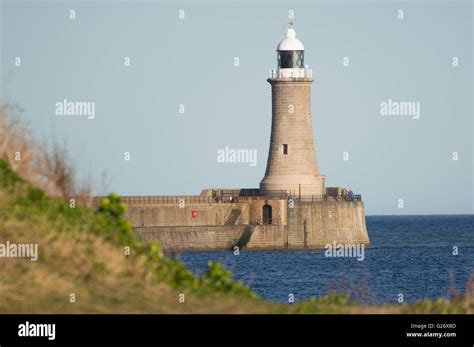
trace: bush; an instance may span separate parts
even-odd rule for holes
[[[137,254],[145,256],[145,274],[151,274],[154,281],[168,283],[177,288],[184,288],[196,293],[214,292],[229,293],[247,297],[256,298],[256,294],[245,286],[242,282],[235,282],[232,277],[232,272],[224,268],[221,264],[208,261],[208,269],[203,275],[201,279],[197,278],[179,259],[167,257],[162,250],[161,246],[155,241],[145,245],[135,239],[130,223],[125,218],[126,208],[117,194],[111,194],[101,200],[96,212],[94,228],[98,233],[103,235],[107,239],[114,240],[123,245],[130,246]]]
[[[115,241],[122,245],[133,247],[135,246],[135,240],[131,226],[125,217],[126,208],[117,194],[111,194],[106,197],[102,198],[96,211],[93,229],[96,233],[103,235],[106,239]]]
[[[224,268],[222,264],[211,261],[208,261],[208,269],[203,275],[201,279],[202,284],[207,287],[213,290],[224,293],[230,293],[250,298],[257,298],[257,295],[251,290],[245,286],[242,282],[233,280],[232,273],[231,271]]]
[[[195,292],[198,288],[198,279],[177,259],[170,258],[165,256],[160,245],[155,241],[153,241],[147,245],[139,245],[138,248],[140,253],[145,254],[146,258],[145,265],[145,272],[146,274],[150,273],[155,281],[160,282],[164,281],[175,287],[188,289]]]
[[[18,183],[22,182],[22,180],[12,169],[8,161],[4,159],[0,159],[0,187],[10,189],[16,185]]]

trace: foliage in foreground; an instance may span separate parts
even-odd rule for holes
[[[144,258],[143,277],[150,276],[153,283],[167,283],[176,288],[182,288],[198,294],[215,293],[236,294],[243,297],[252,298],[257,298],[256,294],[240,282],[234,281],[231,272],[223,268],[222,264],[209,262],[207,271],[200,278],[194,275],[180,260],[166,256],[158,243],[154,242],[147,244],[142,243],[135,238],[130,224],[125,217],[126,207],[117,194],[112,194],[101,199],[97,206],[93,209],[88,207],[74,206],[73,208],[61,199],[48,197],[39,189],[34,187],[14,173],[5,160],[0,160],[0,182],[2,188],[16,197],[10,204],[14,216],[24,218],[45,215],[56,225],[55,232],[67,232],[72,229],[78,235],[85,233],[92,233],[123,248],[125,253]]]

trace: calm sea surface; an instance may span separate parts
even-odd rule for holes
[[[336,291],[348,291],[353,299],[359,302],[375,304],[386,302],[396,303],[399,293],[403,294],[405,302],[409,302],[424,298],[436,298],[440,296],[447,296],[457,291],[463,293],[471,273],[474,280],[474,215],[458,215],[440,216],[367,216],[367,226],[372,245],[365,249],[365,260],[359,261],[355,258],[333,258],[325,257],[325,250],[299,251],[241,251],[237,257],[231,251],[217,252],[180,253],[176,255],[197,274],[201,274],[206,268],[208,259],[221,262],[233,272],[235,278],[244,282],[261,296],[271,300],[287,302],[289,293],[294,294],[296,301]],[[459,255],[452,255],[455,245],[458,249]]]

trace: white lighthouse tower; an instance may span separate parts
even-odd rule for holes
[[[325,193],[325,177],[319,174],[313,138],[311,110],[311,84],[314,80],[312,75],[312,71],[309,67],[304,65],[304,46],[296,37],[295,31],[290,23],[285,33],[285,37],[277,46],[278,65],[276,70],[270,70],[270,77],[266,80],[271,84],[272,96],[272,122],[269,155],[265,175],[260,184],[260,195],[280,194],[284,192],[293,195],[297,195],[322,197]]]

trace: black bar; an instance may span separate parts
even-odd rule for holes
[[[474,342],[473,328],[474,324],[474,315],[366,315],[354,314],[352,315],[0,315],[0,343],[2,347],[14,344],[32,345],[37,344],[81,344],[88,343],[137,345],[151,343],[158,345],[165,343],[185,343],[228,344],[245,342],[259,344],[300,344],[305,343],[338,345],[342,344],[349,345],[361,344],[366,345],[421,345],[472,346]],[[20,324],[37,324],[55,324],[55,339],[51,341],[46,337],[18,337]],[[406,333],[419,333],[424,334],[432,332],[443,333],[455,333],[457,337],[432,337],[428,336],[408,337]],[[424,329],[412,327],[412,323],[418,326],[427,325]]]

